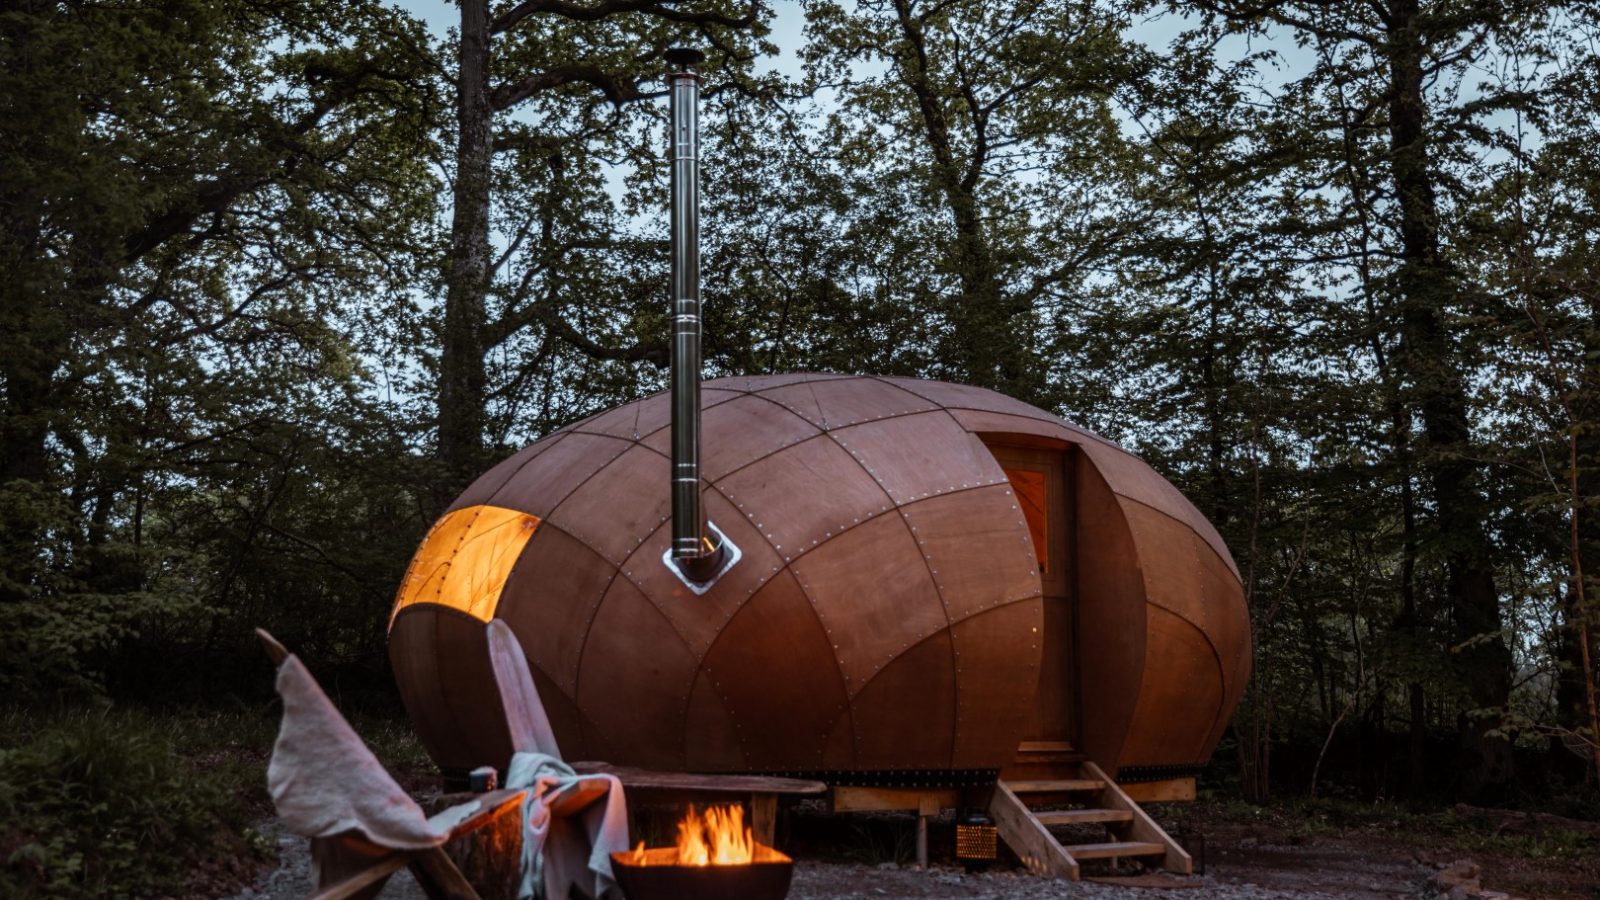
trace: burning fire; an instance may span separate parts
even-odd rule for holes
[[[629,865],[697,867],[714,866],[746,866],[755,863],[787,862],[789,857],[755,841],[751,827],[746,826],[744,811],[740,804],[708,807],[703,813],[691,806],[678,824],[677,846],[647,849],[642,840],[634,850],[616,854],[615,858]]]
[[[707,808],[702,816],[691,805],[684,818],[678,823],[677,864],[691,866],[722,865],[748,865],[753,861],[755,843],[751,829],[745,826],[742,806],[734,805]]]

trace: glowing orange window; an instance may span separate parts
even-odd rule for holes
[[[477,505],[448,512],[434,524],[415,553],[400,586],[390,621],[405,607],[416,603],[432,603],[449,606],[487,623],[493,617],[504,585],[520,553],[541,522],[537,516],[501,507]]]

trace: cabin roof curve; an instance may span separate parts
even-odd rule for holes
[[[1032,406],[988,390],[906,378],[798,373],[713,379],[702,383],[706,511],[747,553],[724,582],[690,608],[658,559],[667,543],[669,405],[664,392],[602,412],[549,434],[486,472],[451,505],[439,527],[460,520],[465,541],[487,516],[476,509],[516,511],[506,522],[529,531],[526,550],[504,578],[502,608],[470,613],[505,618],[523,641],[552,714],[584,746],[566,749],[649,766],[737,770],[809,769],[994,768],[1007,760],[1033,699],[1012,687],[1038,675],[1039,659],[1015,648],[1038,623],[1040,589],[1030,536],[1011,502],[1007,477],[983,439],[1012,435],[1077,446],[1130,520],[1134,545],[1162,547],[1178,532],[1191,537],[1199,567],[1237,587],[1238,571],[1216,531],[1181,494],[1142,461],[1101,437]],[[466,689],[431,687],[428,679],[474,679],[398,645],[475,641],[458,615],[418,608],[390,644],[406,700],[455,707],[444,695],[471,695]],[[792,707],[776,720],[717,674],[776,656],[761,641],[794,635],[778,654],[794,660]],[[1209,592],[1176,592],[1170,599],[1148,578],[1136,597],[1165,608],[1214,645],[1206,621]],[[843,601],[858,586],[843,574],[882,565],[895,614],[874,619],[872,605]],[[1207,711],[1187,731],[1197,734],[1186,746],[1150,745],[1150,762],[1195,762],[1216,727]],[[989,534],[1019,533],[977,551],[941,539],[993,506]],[[643,654],[658,660],[660,676],[637,682],[598,661]],[[912,709],[901,702],[903,681],[943,697],[939,709]],[[1222,671],[1218,715],[1225,717],[1237,684],[1222,648],[1214,651]],[[1141,648],[1118,717],[1134,720],[1144,659]],[[910,728],[931,734],[919,756],[904,756],[899,739]],[[461,729],[436,716],[432,745],[452,743]],[[984,571],[984,585],[960,580],[960,559]],[[888,541],[903,550],[851,558]],[[787,629],[755,628],[754,621],[791,621]],[[607,721],[626,698],[630,720]]]

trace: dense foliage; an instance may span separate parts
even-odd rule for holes
[[[990,386],[1056,410],[1137,450],[1181,487],[1221,529],[1245,574],[1257,641],[1256,674],[1222,756],[1253,800],[1280,786],[1377,796],[1574,797],[1562,785],[1596,782],[1592,570],[1596,565],[1600,320],[1600,10],[1579,0],[1318,2],[1206,0],[808,0],[791,67],[769,63],[786,12],[761,3],[610,0],[463,1],[459,26],[445,37],[379,0],[24,2],[0,10],[0,324],[0,684],[18,705],[61,694],[209,698],[263,686],[248,627],[263,624],[353,686],[383,685],[386,608],[414,541],[472,472],[549,429],[660,386],[666,343],[662,50],[683,39],[707,48],[705,231],[708,365],[718,374],[817,369],[925,375]]]
[[[12,897],[125,897],[174,896],[193,883],[197,869],[216,858],[248,868],[253,857],[266,849],[249,829],[253,806],[241,804],[223,767],[214,760],[203,770],[179,759],[170,723],[139,715],[86,711],[42,721],[9,717],[0,750],[0,825],[0,893]]]

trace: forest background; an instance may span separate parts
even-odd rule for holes
[[[13,0],[0,7],[0,696],[0,872],[69,893],[97,879],[146,877],[87,857],[71,835],[107,792],[156,793],[213,715],[268,720],[270,687],[250,630],[262,625],[303,654],[347,705],[399,722],[385,651],[385,618],[408,557],[432,519],[476,473],[557,426],[663,388],[668,349],[664,49],[679,43],[705,48],[704,225],[707,375],[813,370],[910,375],[984,385],[1057,412],[1136,451],[1181,488],[1223,533],[1244,574],[1255,634],[1255,674],[1207,781],[1255,803],[1288,793],[1429,804],[1461,799],[1600,817],[1593,583],[1600,559],[1600,7],[1580,0],[879,0],[767,3],[738,0],[530,0],[409,8],[370,0]],[[46,779],[83,786],[53,800]]]

